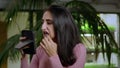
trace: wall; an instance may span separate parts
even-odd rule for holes
[[[16,19],[17,20],[9,19],[13,21],[11,25],[9,25],[8,30],[8,34],[7,32],[8,38],[16,34],[16,33],[20,33],[21,30],[26,28],[26,27],[28,24],[28,13],[18,13],[18,15]],[[8,59],[8,68],[20,68],[20,59],[16,61],[14,61],[14,62]]]

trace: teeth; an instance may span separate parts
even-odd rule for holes
[[[44,32],[45,35],[48,35],[48,32]]]

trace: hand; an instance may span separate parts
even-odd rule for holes
[[[27,53],[26,55],[23,51],[23,49],[20,49],[20,50],[22,57],[21,59],[25,58],[26,56],[27,58]]]
[[[24,47],[20,49],[19,49],[22,56],[22,58],[26,57],[26,55],[23,50],[24,49],[28,48],[28,46],[26,46]],[[21,41],[25,41],[26,39],[26,37],[20,37],[19,40]]]
[[[24,37],[20,37],[19,39],[20,41],[24,41],[28,38]]]
[[[48,55],[50,57],[56,55],[57,55],[57,44],[54,42],[53,41],[48,34],[47,36],[42,39],[42,43],[41,41],[40,44],[45,51]]]

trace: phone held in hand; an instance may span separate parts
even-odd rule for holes
[[[15,48],[20,49],[22,49],[25,54],[35,54],[35,44],[34,35],[33,31],[29,30],[22,30],[21,35],[22,37],[26,37],[26,39],[25,40],[21,40],[16,46]]]

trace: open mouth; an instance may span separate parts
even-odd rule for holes
[[[43,36],[49,35],[50,34],[46,31],[44,31],[43,34]]]

